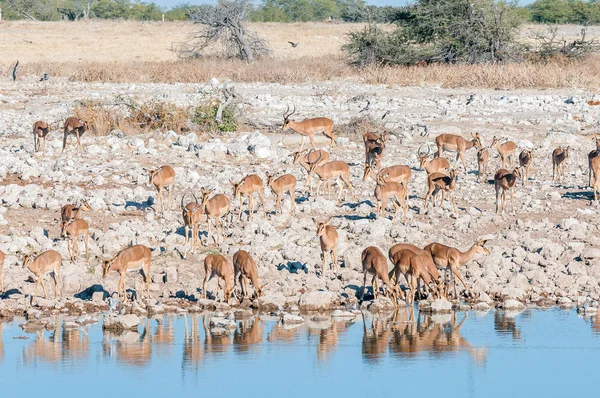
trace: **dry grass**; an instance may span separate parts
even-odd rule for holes
[[[186,22],[160,23],[105,21],[39,23],[21,22],[0,23],[0,50],[4,56],[1,66],[8,76],[14,59],[21,60],[20,76],[24,79],[32,79],[45,73],[55,77],[64,77],[71,80],[88,82],[191,83],[204,82],[213,77],[243,82],[263,82],[294,83],[349,79],[357,82],[405,86],[436,85],[451,88],[457,87],[514,89],[533,88],[600,88],[599,57],[578,61],[559,61],[548,64],[527,63],[506,65],[435,65],[423,67],[384,67],[359,70],[347,65],[340,48],[348,31],[359,28],[357,24],[296,23],[292,24],[254,24],[253,28],[270,41],[275,56],[250,65],[236,60],[208,59],[189,61],[178,60],[170,50],[171,43],[183,40],[195,27]],[[576,36],[579,27],[569,25],[560,28],[566,37]],[[288,40],[301,42],[296,49],[288,44]],[[525,27],[522,34],[525,39],[531,27]]]

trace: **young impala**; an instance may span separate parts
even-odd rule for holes
[[[377,299],[379,290],[377,282],[377,279],[381,279],[382,283],[387,286],[395,304],[396,304],[401,292],[398,286],[392,285],[389,279],[388,272],[388,264],[386,258],[376,246],[370,246],[363,250],[361,257],[363,268],[364,279],[363,284],[363,295],[366,288],[367,275],[372,273],[373,277],[372,279],[373,295],[375,299]]]
[[[467,251],[463,252],[455,248],[438,243],[431,243],[424,248],[425,251],[429,252],[434,262],[437,267],[446,269],[446,275],[449,271],[452,273],[454,286],[454,294],[457,299],[458,297],[456,286],[456,277],[460,280],[464,287],[467,295],[469,290],[459,270],[459,267],[471,261],[474,256],[479,253],[484,254],[490,254],[490,251],[484,246],[487,240],[477,240]],[[445,294],[447,295],[448,289],[446,286]]]
[[[495,144],[492,145],[493,148],[496,148],[501,159],[501,168],[505,168],[508,162],[511,169],[513,166],[513,157],[517,147],[516,143],[512,141],[506,141],[502,144],[494,137]]]
[[[317,166],[321,166],[325,164],[329,161],[329,153],[325,151],[321,150],[312,150],[308,152],[308,154],[304,155],[300,152],[293,153],[293,164],[299,164],[307,171],[306,184],[311,195],[313,194],[312,183],[309,172],[310,170],[311,164],[317,162]]]
[[[262,179],[257,174],[246,175],[238,184],[231,180],[230,182],[233,188],[233,192],[234,198],[239,198],[240,203],[239,212],[239,220],[242,220],[242,208],[244,200],[244,197],[248,196],[249,215],[248,220],[252,222],[254,211],[254,198],[253,200],[254,193],[258,193],[262,205],[265,218],[266,218],[266,209],[264,203],[264,191]]]
[[[154,170],[144,169],[149,175],[149,183],[155,186],[157,190],[158,194],[158,201],[160,204],[161,213],[164,213],[164,209],[163,192],[164,189],[168,190],[169,196],[168,198],[169,202],[169,210],[172,210],[172,194],[175,175],[175,172],[172,167],[167,165],[164,165]]]
[[[197,198],[195,194],[191,193],[194,199],[194,202],[190,202],[184,205],[184,200],[187,193],[182,196],[181,203],[182,216],[184,224],[185,245],[183,259],[187,257],[189,239],[191,233],[192,247],[192,253],[195,253],[199,240],[199,225],[201,216],[204,214],[204,208]]]
[[[38,121],[33,124],[34,152],[39,152],[42,146],[40,140],[44,141],[43,142],[43,153],[46,154],[47,140],[47,135],[49,134],[51,126],[47,123],[43,121]]]
[[[67,246],[71,262],[75,262],[79,256],[79,250],[78,241],[80,236],[82,236],[84,240],[86,252],[86,261],[89,265],[89,225],[84,219],[73,219],[62,224],[61,232],[61,236],[68,239]]]
[[[416,253],[407,248],[397,250],[389,256],[390,260],[394,266],[393,270],[388,274],[394,277],[398,287],[400,274],[404,276],[407,282],[410,292],[410,296],[406,295],[407,302],[409,302],[414,305],[416,292],[418,287],[418,283],[421,279],[427,287],[431,281],[433,282],[429,275],[421,257]]]
[[[75,117],[71,117],[65,120],[64,127],[64,132],[63,145],[61,153],[65,151],[68,136],[71,134],[75,135],[77,142],[80,154],[83,152],[81,142],[81,136],[86,132],[88,128],[88,124],[80,119]]]
[[[514,205],[514,189],[516,185],[516,181],[521,178],[520,168],[516,167],[512,173],[505,169],[499,169],[496,173],[494,179],[496,198],[496,213],[501,215],[504,211],[506,199],[506,191],[510,191],[512,213],[515,214]],[[500,209],[500,204],[499,197],[501,200],[501,212]]]
[[[92,209],[90,204],[85,200],[78,205],[73,205],[69,204],[65,205],[61,208],[61,223],[65,223],[73,219],[83,219],[83,211],[91,211]]]
[[[29,255],[23,255],[23,267],[28,269],[36,276],[37,280],[33,297],[32,304],[36,301],[37,293],[40,283],[42,286],[45,298],[49,298],[45,287],[44,280],[47,275],[51,273],[55,282],[55,295],[58,300],[60,296],[60,269],[62,261],[62,256],[56,250],[49,250],[40,254],[34,259]]]
[[[282,213],[282,202],[281,198],[284,193],[289,193],[291,201],[290,215],[294,214],[296,208],[295,203],[296,177],[290,174],[285,174],[277,178],[267,172],[266,171],[267,181],[267,187],[268,185],[276,196],[275,213]]]
[[[569,151],[570,147],[568,146],[565,148],[559,147],[554,150],[552,154],[553,168],[553,181],[558,182],[564,181],[565,175],[565,168],[566,160],[569,156]]]
[[[438,173],[433,173],[428,176],[428,190],[425,199],[425,209],[429,208],[428,207],[429,198],[432,197],[433,206],[435,207],[435,199],[440,190],[442,194],[440,204],[442,208],[446,192],[448,192],[450,196],[450,200],[453,206],[454,212],[457,213],[454,195],[457,183],[456,182],[456,174],[454,169],[451,169],[449,175]]]
[[[209,199],[209,195],[214,191],[203,188],[201,189],[202,197],[202,206],[206,215],[207,225],[207,245],[211,234],[211,225],[210,218],[214,218],[217,237],[215,238],[215,242],[218,243],[219,237],[223,235],[223,228],[221,225],[221,234],[219,231],[220,223],[220,219],[229,213],[230,209],[230,202],[226,195],[218,194]]]
[[[284,120],[283,125],[283,130],[289,128],[302,136],[300,152],[302,152],[306,136],[309,137],[312,147],[315,148],[314,137],[312,136],[316,133],[323,132],[331,141],[330,145],[335,146],[334,123],[331,119],[322,117],[306,119],[298,122],[289,119],[296,111],[295,104],[293,112],[289,113],[289,104],[283,116]]]
[[[380,215],[385,218],[385,210],[388,199],[394,199],[395,212],[392,218],[393,222],[402,207],[404,214],[403,222],[406,222],[408,203],[408,197],[406,189],[402,183],[387,181],[386,175],[378,174],[377,183],[374,194],[377,202],[376,207],[376,219]]]
[[[316,173],[319,178],[316,190],[316,194],[318,195],[320,191],[320,186],[323,181],[327,182],[328,194],[328,200],[331,200],[331,181],[336,179],[339,186],[339,192],[337,200],[340,201],[343,191],[343,186],[340,182],[341,179],[348,187],[351,192],[353,201],[355,199],[353,187],[350,181],[350,172],[349,165],[343,161],[331,161],[321,166],[318,165],[318,160],[317,162],[312,163],[310,169],[309,174]]]
[[[316,219],[312,219],[316,223],[317,229],[316,235],[320,240],[322,262],[322,271],[325,272],[326,258],[326,254],[329,253],[331,258],[333,271],[337,273],[339,270],[337,255],[338,233],[335,227],[329,225],[329,220],[321,222]]]
[[[394,276],[398,285],[399,281],[399,274],[402,273],[402,267],[398,264],[405,264],[407,258],[415,264],[409,268],[411,279],[410,284],[416,288],[412,290],[414,301],[414,294],[418,289],[419,280],[423,281],[426,288],[431,292],[433,296],[439,298],[443,296],[443,287],[444,281],[435,265],[431,256],[428,252],[411,244],[400,243],[393,246],[389,249],[388,256],[390,260],[396,267],[388,274],[391,280]],[[412,256],[407,256],[407,254],[402,255],[402,250],[407,250],[413,253],[418,257],[420,261],[412,260]],[[404,274],[408,284],[407,274]],[[399,260],[404,256],[404,261]]]
[[[524,149],[519,155],[519,162],[522,172],[522,185],[526,185],[529,179],[529,169],[531,165],[533,157],[533,150]]]
[[[242,292],[240,301],[249,296],[248,285],[248,278],[252,282],[255,291],[253,297],[258,299],[262,294],[262,290],[265,285],[260,286],[258,278],[258,268],[253,258],[247,251],[240,250],[233,255],[234,281],[234,291],[236,286],[236,282],[239,281]]]
[[[225,302],[228,303],[233,291],[234,275],[234,271],[228,260],[223,256],[219,254],[209,254],[204,260],[204,266],[205,274],[202,291],[203,296],[206,300],[207,294],[207,283],[214,276],[224,280],[225,284],[224,297]],[[221,289],[221,284],[219,279],[218,284],[218,288]]]
[[[123,294],[123,298],[126,298],[126,294],[125,277],[127,272],[139,272],[143,277],[146,286],[147,298],[150,299],[150,278],[151,252],[149,248],[143,245],[134,245],[119,251],[112,259],[103,261],[103,278],[107,277],[111,271],[117,272],[120,276],[117,289],[118,296],[121,297],[121,290]]]
[[[477,153],[478,171],[478,177],[477,179],[479,183],[482,176],[485,178],[487,177],[490,152],[490,149],[495,147],[498,140],[494,135],[491,145],[487,147],[483,147],[479,148]]]
[[[435,139],[438,150],[437,151],[437,157],[441,157],[443,151],[457,152],[456,161],[460,158],[465,172],[466,172],[466,163],[464,157],[464,152],[469,149],[474,147],[478,148],[482,147],[479,133],[472,134],[473,139],[469,141],[459,136],[452,134],[440,134]]]

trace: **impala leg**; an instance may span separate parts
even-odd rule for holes
[[[377,278],[377,274],[374,274],[372,280],[371,284],[372,283],[374,298],[377,299],[378,295],[378,287]]]
[[[299,152],[302,152],[303,151],[303,147],[305,142],[305,138],[307,138],[303,135],[302,134],[301,147]]]
[[[353,186],[350,181],[349,176],[344,176],[346,177],[342,177],[343,180],[346,184],[351,193],[353,202],[355,200],[355,196],[353,188]]]
[[[189,226],[185,224],[184,229],[185,242],[184,245],[184,253],[183,257],[184,259],[187,257],[189,237]]]
[[[44,279],[44,275],[43,274],[40,278],[40,280],[43,290],[45,299],[49,299],[49,296],[47,295],[47,291],[45,287]]]
[[[53,277],[55,282],[55,291],[56,299],[58,300],[60,297],[61,277],[60,276],[60,263],[53,273]]]
[[[82,152],[83,153],[80,137],[79,131],[75,133],[77,140],[78,148],[81,156]]]
[[[463,152],[458,152],[458,158],[459,156],[461,161],[463,165],[463,167],[465,172],[467,171],[466,164],[464,157],[464,156]]]
[[[365,300],[364,299],[365,292],[367,288],[366,286],[367,276],[367,271],[366,268],[363,272],[364,277],[363,280],[363,287],[361,297],[362,295],[361,299]]]
[[[207,297],[207,283],[210,278],[211,271],[207,270],[207,271],[204,278],[202,292],[202,296],[205,300]]]
[[[68,134],[67,132],[64,133],[63,142],[63,146],[61,151],[61,155],[64,152],[66,147]]]
[[[469,290],[464,279],[459,271],[458,266],[459,265],[454,265],[450,267],[455,277],[457,277],[463,285],[467,293],[468,293]],[[455,282],[455,291],[456,289],[456,280]]]
[[[337,272],[339,271],[339,267],[337,253],[337,247],[334,247],[332,251],[331,250],[332,260],[332,265],[335,272]]]
[[[86,261],[89,265],[89,232],[85,234],[85,241],[86,257]]]
[[[172,196],[173,184],[172,184],[168,186],[169,198],[169,210],[173,210],[172,200]]]
[[[41,280],[41,278],[38,278],[38,281],[36,282],[36,286],[35,286],[33,298],[31,304],[32,302],[32,304],[36,302],[37,293]]]
[[[499,190],[496,186],[496,213],[499,214]]]
[[[261,200],[261,204],[263,208],[264,217],[266,218],[267,217],[266,206],[265,208],[264,190],[262,189],[259,190],[259,195]]]
[[[33,136],[34,146],[34,152],[38,152],[38,142],[39,138],[38,137],[37,132],[34,132]]]
[[[451,192],[451,202],[453,206],[454,212],[457,213],[457,210],[455,202],[455,196],[454,192]]]
[[[246,276],[241,276],[243,277],[244,295],[244,296],[248,295],[248,280]],[[257,286],[254,286],[255,290],[257,289]]]
[[[243,199],[243,195],[240,194],[240,198],[239,213],[239,217],[238,221],[241,221],[242,217],[242,211]]]
[[[505,209],[506,196],[506,192],[504,189],[502,192],[502,213],[504,213]]]
[[[327,182],[328,196],[328,200],[331,200],[331,180],[328,180]]]
[[[251,221],[253,220],[254,209],[254,205],[253,194],[250,194],[249,197],[249,216],[248,220]]]
[[[296,213],[295,193],[295,186],[293,187],[290,193],[291,200],[291,204],[290,215],[292,215]]]
[[[314,149],[316,148],[314,140],[313,134],[310,134],[309,137],[311,144],[312,148]]]
[[[326,261],[326,250],[322,249],[321,255],[322,263],[322,269],[323,273],[325,271]]]
[[[47,139],[44,135],[44,148],[43,152],[44,156],[46,153],[47,143]]]

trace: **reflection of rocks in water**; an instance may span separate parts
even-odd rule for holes
[[[510,311],[512,312],[504,311],[496,311],[494,314],[494,329],[501,334],[510,334],[514,340],[519,340],[521,335],[520,329],[516,323],[516,316],[521,312]]]
[[[148,364],[152,356],[152,344],[149,338],[150,330],[150,322],[148,319],[143,323],[143,329],[142,333],[130,330],[121,332],[104,331],[103,353],[106,357],[113,358],[125,365],[138,366],[144,366]]]
[[[285,324],[282,322],[277,322],[275,326],[272,328],[267,337],[267,341],[270,343],[276,342],[287,343],[293,343],[299,335],[305,324]]]
[[[56,329],[49,331],[42,329],[35,332],[36,340],[23,349],[23,360],[25,364],[35,364],[39,362],[48,363],[61,363],[68,364],[78,359],[86,359],[89,353],[89,343],[87,330],[83,329],[69,328],[64,327],[57,316],[54,322]]]
[[[367,328],[367,320],[364,324],[364,332],[362,346],[363,358],[368,362],[376,362],[387,354],[388,347],[391,354],[398,357],[413,357],[428,353],[438,356],[453,352],[464,350],[468,352],[476,363],[484,363],[487,355],[487,347],[475,347],[463,338],[460,332],[461,328],[468,317],[466,312],[461,321],[457,323],[456,315],[432,316],[416,313],[410,308],[396,310],[391,316],[385,317],[373,316],[371,328]]]
[[[233,340],[234,346],[234,350],[239,353],[253,352],[257,346],[262,343],[264,330],[264,323],[257,317],[256,317],[240,322],[237,329],[235,330]]]

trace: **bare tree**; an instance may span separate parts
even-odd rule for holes
[[[191,35],[188,41],[175,45],[173,49],[181,57],[199,57],[205,54],[206,50],[213,45],[222,45],[226,56],[239,58],[248,62],[252,62],[257,58],[270,55],[270,50],[266,41],[259,37],[257,33],[248,30],[245,22],[248,14],[254,9],[250,0],[219,0],[216,6],[202,6],[190,10],[190,17],[193,22],[201,26],[201,30]]]

